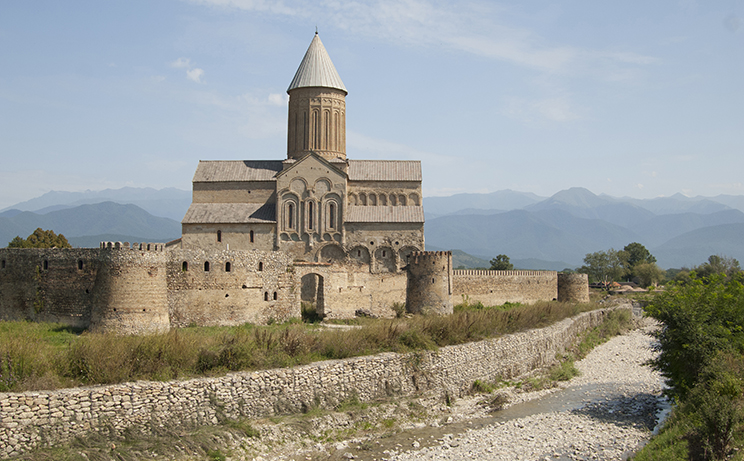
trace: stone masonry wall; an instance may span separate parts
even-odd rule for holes
[[[519,270],[505,271],[477,270],[453,270],[453,302],[457,304],[464,301],[473,302],[479,301],[487,306],[500,305],[508,302],[531,303],[542,300],[552,300],[557,299],[557,271],[523,271]]]
[[[100,267],[99,251],[95,249],[12,249],[2,248],[0,252],[0,320],[23,320],[57,322],[80,328],[88,328],[94,297],[93,290]]]
[[[0,393],[0,457],[13,456],[37,447],[57,444],[92,431],[107,429],[122,431],[131,426],[163,425],[180,426],[217,424],[221,418],[258,417],[297,412],[318,402],[323,407],[330,408],[340,401],[355,396],[362,401],[397,395],[409,395],[421,391],[434,391],[456,396],[466,393],[475,380],[510,379],[553,364],[557,355],[576,340],[578,334],[601,323],[610,310],[599,310],[582,314],[543,329],[529,331],[478,342],[407,354],[384,353],[372,356],[321,362],[295,368],[236,373],[217,378],[205,378],[168,382],[139,382],[116,385],[25,393]]]

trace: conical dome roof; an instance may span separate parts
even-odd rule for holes
[[[339,75],[319,37],[317,31],[287,91],[304,87],[327,87],[341,90],[348,93]]]

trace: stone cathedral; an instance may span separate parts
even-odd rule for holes
[[[193,201],[182,222],[182,249],[216,249],[280,251],[290,255],[297,261],[332,263],[345,261],[368,265],[372,273],[395,272],[404,266],[411,252],[424,250],[424,214],[422,204],[422,178],[420,161],[378,160],[354,160],[346,157],[346,89],[316,31],[314,37],[287,91],[289,95],[287,153],[286,160],[200,161],[193,179]]]

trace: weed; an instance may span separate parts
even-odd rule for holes
[[[491,393],[495,389],[493,385],[476,379],[473,384],[471,390],[474,393]]]

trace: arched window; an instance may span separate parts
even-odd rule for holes
[[[225,265],[225,271],[227,272],[231,272],[231,262],[226,262]]]
[[[44,270],[48,270],[49,266],[48,260],[44,260],[43,264],[43,268]]]
[[[277,300],[277,292],[273,292],[273,300]]]
[[[329,206],[329,229],[335,229],[336,225],[336,208],[335,203],[330,203]]]
[[[293,203],[289,203],[287,209],[288,209],[287,226],[288,229],[293,229],[294,227],[294,205]]]
[[[254,243],[254,231],[252,230],[251,229],[249,235],[250,243]]]
[[[5,269],[6,267],[6,261],[4,260],[2,260],[0,266],[0,268]]]
[[[269,300],[269,296],[268,292],[265,292],[264,295],[264,301],[268,301]]]
[[[217,233],[217,242],[222,242],[222,235],[221,230],[218,230]]]
[[[187,261],[183,261],[182,266],[182,271],[184,271],[184,272],[188,271],[188,263]]]
[[[314,209],[314,203],[312,202],[308,202],[308,229],[313,229]]]
[[[77,267],[78,265],[78,270],[83,270],[84,264],[83,260],[81,258],[78,262]]]
[[[263,271],[263,262],[259,262],[258,267],[258,271]]]
[[[210,265],[209,261],[205,261],[204,266],[204,271],[206,272],[210,271]]]

